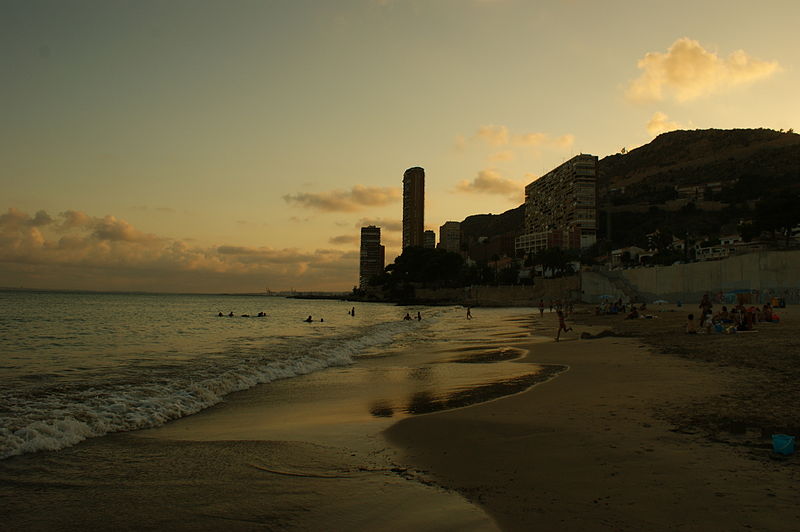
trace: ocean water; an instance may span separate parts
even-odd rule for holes
[[[89,438],[116,432],[156,427],[219,403],[228,394],[261,384],[315,372],[329,367],[353,364],[359,357],[389,354],[417,342],[426,342],[434,335],[446,341],[448,335],[460,335],[459,330],[447,327],[447,316],[463,316],[463,308],[409,308],[383,304],[355,304],[356,316],[349,316],[350,302],[323,300],[301,300],[259,296],[170,295],[0,291],[0,459],[34,451],[63,449]],[[415,315],[418,309],[425,314],[422,322],[402,320],[408,310]],[[314,323],[302,321],[311,314]],[[254,317],[264,311],[267,317]]]

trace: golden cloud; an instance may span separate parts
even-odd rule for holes
[[[288,203],[293,203],[300,206],[327,212],[354,212],[368,207],[383,206],[399,201],[402,196],[400,187],[369,187],[361,185],[357,185],[348,191],[335,190],[321,193],[307,193],[289,194],[282,198]]]
[[[508,195],[511,199],[518,200],[524,193],[524,183],[503,177],[499,172],[493,169],[485,169],[480,171],[472,181],[466,180],[459,182],[456,188],[459,192],[504,195]]]
[[[668,116],[662,112],[656,112],[647,123],[646,127],[648,132],[652,135],[656,135],[682,128],[677,122],[669,121]]]
[[[8,213],[0,215],[0,286],[27,286],[95,289],[211,291],[261,289],[266,284],[275,288],[301,285],[308,289],[347,289],[357,275],[358,253],[329,249],[311,251],[223,245],[209,248],[192,245],[188,242],[145,233],[128,223],[113,216],[93,217],[77,211],[66,211],[54,219],[42,210],[33,217],[16,209],[9,209]]]
[[[665,53],[649,52],[636,64],[642,71],[641,75],[630,83],[626,91],[626,98],[636,102],[660,101],[669,96],[680,103],[717,93],[729,88],[768,78],[780,70],[780,65],[774,61],[764,61],[754,58],[742,50],[733,51],[726,59],[705,49],[698,41],[684,37],[675,41]]]
[[[507,126],[501,125],[486,125],[480,127],[471,140],[483,143],[495,148],[507,146],[520,147],[534,147],[569,148],[574,142],[574,135],[566,134],[555,137],[543,132],[535,132],[516,134],[511,133]],[[493,154],[494,160],[507,160],[513,157],[513,152],[506,150]],[[459,135],[456,139],[456,145],[461,151],[466,145],[466,138]]]
[[[381,227],[382,233],[386,231],[393,232],[398,232],[402,231],[402,220],[387,219],[379,218],[362,218],[354,225],[357,228],[373,225],[371,226]]]

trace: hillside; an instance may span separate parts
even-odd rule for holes
[[[618,154],[605,157],[599,163],[598,188],[600,205],[610,200],[616,205],[643,202],[653,204],[678,197],[674,190],[676,186],[702,185],[719,182],[724,190],[717,199],[730,202],[754,200],[786,187],[800,187],[800,135],[790,132],[781,132],[765,129],[741,129],[727,130],[709,129],[710,130],[675,131],[662,134],[649,143],[626,154]]]
[[[524,224],[524,204],[498,215],[486,214],[471,215],[461,222],[462,237],[470,240],[485,236],[491,237],[507,233],[520,231]]]
[[[698,238],[713,237],[736,230],[739,220],[754,217],[753,206],[757,200],[780,197],[787,189],[800,191],[800,134],[764,129],[739,129],[729,130],[709,129],[688,131],[675,131],[662,134],[649,143],[624,154],[611,155],[600,159],[598,170],[598,238],[611,240],[613,248],[633,244],[645,245],[645,235],[658,229],[674,234],[691,234]],[[524,205],[497,215],[486,214],[469,216],[461,224],[465,241],[474,241],[480,237],[496,238],[511,233],[521,233],[524,225]],[[699,197],[688,197],[676,187],[697,187]]]

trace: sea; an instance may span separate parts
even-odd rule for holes
[[[427,342],[464,341],[472,329],[466,328],[463,307],[403,307],[389,304],[283,298],[266,296],[87,293],[13,290],[0,293],[0,459],[31,452],[59,450],[107,434],[157,427],[214,406],[234,392],[335,367],[357,364],[360,357],[387,356]],[[484,320],[477,342],[491,336],[490,322],[497,328],[515,326],[502,319]],[[403,320],[407,313],[416,318],[418,311],[423,320]]]

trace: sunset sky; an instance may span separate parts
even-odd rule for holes
[[[426,227],[437,231],[442,223],[480,213],[499,213],[522,203],[524,185],[579,152],[603,156],[639,146],[671,128],[800,128],[800,1],[606,1],[446,0],[76,1],[0,0],[0,118],[0,287],[199,292],[286,290],[348,290],[357,283],[359,227],[371,223],[381,226],[389,262],[399,253],[402,174],[411,165],[426,168]]]

